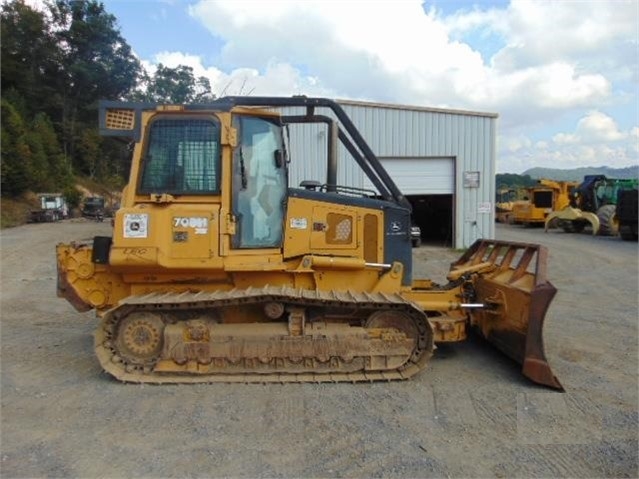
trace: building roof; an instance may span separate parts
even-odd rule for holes
[[[426,107],[410,105],[383,103],[357,100],[337,99],[336,102],[342,105],[347,105],[367,107],[391,109],[410,111],[418,111],[440,113],[473,116],[477,116],[494,118],[498,118],[498,113],[470,111],[468,110],[449,109],[430,107]]]

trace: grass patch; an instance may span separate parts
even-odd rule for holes
[[[33,194],[18,198],[0,198],[0,228],[6,228],[18,226],[26,223],[30,215],[30,211],[33,209],[38,209],[37,197]]]
[[[105,183],[99,183],[89,178],[81,177],[76,177],[76,188],[82,190],[85,195],[87,194],[103,196],[107,200],[111,199],[114,195],[114,191],[118,193],[118,197],[120,191],[124,185],[121,180],[119,183],[115,178]]]

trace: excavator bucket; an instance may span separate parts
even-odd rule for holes
[[[545,355],[542,331],[546,313],[557,289],[546,279],[547,248],[538,245],[487,240],[477,240],[461,258],[452,264],[449,278],[465,278],[470,284],[468,289],[474,297],[466,298],[482,306],[471,310],[471,324],[477,332],[504,353],[522,365],[522,374],[535,382],[563,391],[563,387],[553,373]]]

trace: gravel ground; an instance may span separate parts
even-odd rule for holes
[[[120,384],[102,372],[93,354],[92,332],[98,324],[92,313],[80,314],[55,296],[54,244],[109,233],[109,224],[67,220],[61,223],[28,225],[1,231],[1,433],[0,472],[3,477],[538,477],[638,477],[638,243],[552,231],[498,225],[497,238],[546,244],[550,253],[549,276],[559,291],[550,309],[545,328],[546,352],[554,371],[567,390],[566,394],[535,386],[519,375],[517,366],[479,340],[439,348],[428,370],[407,382],[363,384],[208,385],[152,386]],[[415,249],[415,274],[442,281],[449,264],[459,253],[431,246]]]

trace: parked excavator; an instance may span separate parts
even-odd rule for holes
[[[80,311],[95,309],[101,320],[95,335],[95,351],[102,368],[120,381],[145,383],[252,382],[350,382],[407,379],[425,368],[437,343],[463,341],[471,328],[521,364],[523,374],[535,382],[562,390],[545,357],[542,332],[545,315],[557,289],[546,279],[547,249],[537,245],[478,239],[452,266],[444,285],[428,279],[412,279],[411,207],[339,104],[329,99],[300,97],[224,97],[206,105],[164,105],[118,102],[100,102],[100,133],[133,141],[131,174],[114,219],[113,236],[97,236],[91,241],[57,245],[58,293]],[[300,187],[288,186],[288,163],[305,159],[289,157],[286,130],[310,123],[323,124],[327,132],[326,182],[306,181]],[[338,153],[348,152],[375,187],[377,192],[337,184]]]
[[[545,221],[545,231],[557,224],[566,232],[582,232],[589,224],[593,235],[606,235],[615,236],[619,234],[619,225],[616,213],[616,205],[620,192],[624,190],[636,189],[639,182],[635,179],[616,179],[608,178],[604,175],[586,175],[582,183],[572,190],[570,204],[564,208],[549,215]]]
[[[557,181],[546,179],[539,179],[536,185],[525,189],[528,199],[513,202],[512,207],[512,219],[515,224],[522,224],[526,226],[531,226],[544,224],[546,219],[553,211],[560,210],[569,205],[570,199],[570,193],[579,183],[567,181]]]

